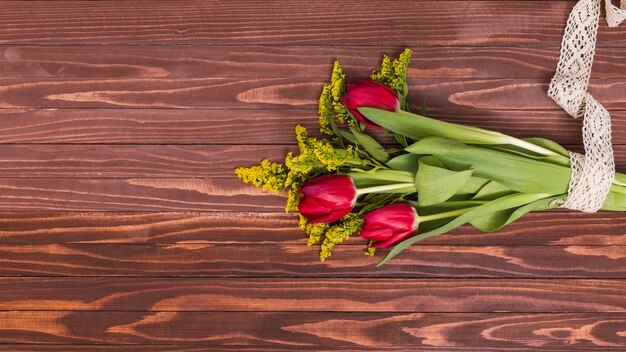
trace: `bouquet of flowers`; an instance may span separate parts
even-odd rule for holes
[[[384,56],[380,67],[371,72],[371,80],[346,85],[343,70],[338,61],[334,63],[330,83],[323,86],[318,109],[320,130],[327,138],[312,138],[301,125],[294,127],[300,154],[287,153],[283,164],[264,160],[257,166],[236,168],[236,173],[243,181],[273,192],[287,191],[286,211],[299,211],[299,225],[309,237],[308,246],[321,242],[320,260],[325,261],[334,247],[353,234],[368,240],[366,254],[373,255],[378,248],[393,248],[379,264],[383,264],[415,242],[447,232],[467,223],[484,232],[494,231],[532,211],[539,211],[559,207],[568,196],[572,171],[569,152],[555,142],[540,138],[519,139],[493,131],[426,118],[424,109],[418,114],[409,112],[407,72],[411,51],[407,49],[396,60]],[[626,211],[626,175],[617,173],[602,206],[603,210]],[[382,129],[397,141],[398,146],[386,148],[368,133],[368,129]]]

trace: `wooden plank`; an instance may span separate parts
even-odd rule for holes
[[[270,109],[296,107],[304,109],[316,109],[322,85],[328,78],[255,78],[234,80],[229,78],[198,78],[176,79],[148,78],[72,78],[56,79],[34,78],[2,78],[0,82],[0,108],[8,109],[39,108],[110,108],[233,109]],[[452,109],[507,110],[561,110],[546,94],[548,83],[546,79],[420,79],[419,84],[411,82],[410,89],[415,104],[414,109],[418,110],[423,99],[432,110]],[[610,110],[626,110],[625,96],[626,84],[622,79],[591,79],[589,91]]]
[[[261,158],[283,159],[287,152],[297,148],[290,146],[226,146],[204,145],[183,145],[177,146],[163,145],[0,145],[0,177],[33,178],[37,177],[86,178],[94,177],[101,178],[177,178],[235,178],[234,169],[239,165],[251,165],[260,162]]]
[[[153,2],[136,0],[104,2],[57,1],[30,2],[8,1],[3,2],[4,10],[0,19],[0,43],[28,44],[33,43],[56,44],[62,43],[71,44],[82,43],[105,44],[121,43],[130,44],[176,44],[191,43],[214,44],[250,44],[351,45],[379,45],[400,44],[416,46],[426,45],[521,46],[559,46],[566,20],[575,2],[565,1],[507,1],[504,7],[500,1],[442,1],[422,6],[389,6],[383,1],[371,1],[366,4],[357,0],[345,1],[340,10],[332,0],[314,0],[300,6],[293,6],[286,0],[269,3],[262,1],[231,1],[228,5],[204,0],[188,3],[170,1]],[[610,29],[602,22],[597,44],[601,46],[626,46],[626,34],[622,31]],[[338,11],[350,10],[350,16],[338,16]]]
[[[370,312],[387,313],[410,312],[451,313],[457,312],[474,313],[506,312],[525,313],[552,313],[556,312],[579,313],[626,313],[626,280],[570,280],[560,279],[544,280],[514,279],[376,279],[330,279],[318,280],[291,278],[209,279],[164,278],[160,279],[118,278],[0,278],[0,311],[87,311],[222,312]]]
[[[86,212],[72,213],[35,211],[25,212],[3,212],[0,217],[0,241],[4,244],[110,243],[151,243],[162,244],[183,243],[210,244],[214,243],[243,245],[248,244],[276,244],[293,245],[304,250],[305,235],[297,226],[297,215],[284,213],[214,212],[174,212],[124,213],[110,212],[100,213]],[[469,226],[463,226],[447,234],[434,237],[421,242],[428,245],[515,246],[533,246],[552,245],[575,246],[626,246],[626,229],[623,224],[623,214],[615,212],[584,213],[548,211],[528,214],[522,219],[512,223],[494,233],[483,233]],[[341,261],[356,260],[352,257],[336,255]],[[315,249],[309,249],[309,255],[313,255]]]
[[[207,78],[214,77],[239,79],[244,78],[329,77],[332,60],[339,59],[350,77],[365,76],[379,64],[383,52],[396,57],[404,48],[400,46],[323,46],[319,47],[303,46],[135,46],[122,45],[102,46],[22,46],[0,45],[0,77],[44,77],[67,78],[93,77],[126,78]],[[554,72],[559,54],[558,46],[547,48],[495,47],[415,46],[407,76],[411,80],[429,78],[528,78],[549,79]],[[626,51],[619,48],[598,48],[594,61],[594,77],[600,79],[624,79],[626,75]]]
[[[0,178],[0,212],[13,211],[203,211],[237,211],[276,212],[285,209],[286,191],[276,194],[244,183],[237,179],[163,178],[101,179],[95,178],[36,178],[32,179],[18,178]]]
[[[330,346],[321,347],[317,346],[261,345],[246,346],[238,345],[231,346],[223,345],[210,345],[186,344],[178,342],[174,345],[149,345],[139,344],[133,345],[73,344],[56,344],[52,345],[34,344],[0,344],[0,351],[39,352],[66,352],[70,351],[111,352],[142,352],[149,351],[160,352],[164,351],[173,352],[212,352],[269,351],[275,352],[294,351],[304,351],[327,352],[331,351],[354,352],[377,351],[410,351],[416,349],[403,346],[398,347],[388,346],[365,346],[357,347],[340,346],[336,347]],[[452,346],[440,347],[426,347],[420,346],[418,350],[423,352],[458,351],[465,352],[469,351],[490,352],[516,351],[521,352],[543,351],[562,352],[581,350],[576,347],[563,347],[559,348],[547,347],[521,347],[511,346],[495,348],[481,347],[456,347]],[[587,346],[582,350],[591,352],[596,351],[621,351],[621,347],[613,347],[599,346],[595,347]]]
[[[317,110],[307,107],[296,109],[211,110],[135,109],[0,109],[0,143],[111,143],[178,144],[294,144],[293,128],[298,123],[308,127],[312,135],[319,136],[317,124]],[[581,123],[569,117],[561,110],[460,110],[448,109],[445,105],[439,110],[429,111],[429,116],[448,121],[506,132],[517,137],[533,137],[540,136],[552,139],[563,144],[581,144]],[[613,143],[626,144],[626,111],[611,111],[613,122]],[[376,136],[382,137],[381,133],[373,131]],[[378,138],[384,141],[392,141],[388,138]]]
[[[0,143],[128,143],[161,144],[210,143],[214,144],[235,143],[294,143],[293,129],[297,122],[309,127],[311,131],[317,131],[317,110],[308,109],[268,110],[212,110],[128,109],[33,109],[0,109]]]
[[[333,257],[325,262],[320,262],[318,246],[311,248],[306,247],[301,235],[292,239],[301,241],[297,244],[260,245],[256,244],[214,244],[186,243],[161,245],[151,244],[33,244],[0,246],[0,276],[105,276],[150,277],[174,276],[179,277],[311,277],[315,278],[342,277],[432,277],[453,278],[476,277],[521,278],[626,278],[626,246],[448,246],[426,245],[413,246],[395,260],[379,269],[374,266],[385,254],[379,254],[374,258],[363,255],[366,246],[365,241],[356,238],[336,248],[333,252]]]
[[[0,161],[0,178],[47,178],[51,177],[70,178],[182,178],[235,178],[234,169],[239,166],[247,166],[259,164],[265,158],[281,162],[288,151],[298,152],[298,148],[292,145],[282,146],[273,145],[249,146],[182,145],[178,146],[158,145],[0,145],[0,155],[4,155]],[[616,145],[615,150],[617,171],[626,171],[626,145]],[[582,146],[565,146],[570,150],[581,151]]]
[[[403,314],[381,313],[276,313],[144,312],[6,312],[0,313],[0,340],[4,343],[43,343],[50,344],[101,343],[142,344],[193,343],[199,345],[224,344],[234,346],[290,346],[296,348],[302,346],[314,349],[327,347],[374,348],[393,346],[413,349],[420,346],[435,347],[507,348],[511,346],[530,348],[584,350],[601,347],[624,348],[626,339],[621,332],[626,324],[623,314],[590,313],[546,314],[475,313],[411,313]]]
[[[249,187],[235,179],[155,179],[145,178],[123,179],[58,179],[0,179],[0,211],[28,210],[33,211],[49,210],[64,211],[132,211],[136,210],[157,211],[276,211],[284,208],[284,197],[269,192],[265,192],[255,187]]]

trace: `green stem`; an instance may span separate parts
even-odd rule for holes
[[[536,153],[546,156],[555,156],[560,155],[555,152],[523,140],[494,131],[486,130],[481,128],[451,123],[430,118],[424,116],[403,111],[394,112],[390,112],[373,108],[361,107],[358,110],[373,122],[394,132],[415,139],[421,139],[430,136],[437,136],[443,138],[455,140],[465,144],[484,144],[488,145],[505,144],[511,144]]]
[[[508,144],[514,145],[524,149],[530,151],[546,156],[559,156],[561,155],[548,149],[544,148],[523,140],[508,136],[504,135],[502,136],[508,137]]]
[[[388,181],[392,181],[396,182],[405,183],[414,182],[415,174],[413,173],[403,171],[382,169],[384,170],[378,170],[372,173],[368,172],[352,172],[347,174],[355,179],[363,181],[367,180]]]
[[[386,185],[357,189],[357,196],[360,195],[368,193],[382,192],[391,190],[407,188],[411,187],[415,188],[414,183],[410,182],[412,183],[401,183]]]
[[[454,217],[461,215],[469,211],[470,210],[477,208],[479,206],[474,206],[476,207],[472,207],[445,212],[430,215],[426,216],[420,216],[419,218],[420,222],[424,222],[443,219],[447,218]]]

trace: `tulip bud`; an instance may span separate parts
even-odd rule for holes
[[[348,176],[344,175],[327,175],[312,179],[304,183],[298,192],[304,194],[299,203],[298,208],[301,215],[308,219],[308,223],[329,223],[340,219],[352,211],[356,203],[357,195],[357,191],[352,179]]]
[[[386,86],[372,81],[360,81],[355,84],[349,84],[347,88],[346,93],[341,99],[342,102],[351,113],[359,120],[371,127],[381,128],[363,116],[357,109],[360,107],[370,107],[393,112],[397,112],[400,108],[400,102],[397,95],[393,90]]]
[[[360,232],[360,236],[366,239],[375,241],[371,246],[375,248],[388,248],[408,238],[417,233],[419,222],[419,218],[417,212],[412,206],[402,203],[396,203],[375,210],[365,215],[363,219],[363,226]]]

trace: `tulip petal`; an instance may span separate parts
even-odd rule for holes
[[[308,223],[330,223],[338,220],[342,218],[351,212],[352,208],[348,209],[342,209],[330,212],[324,215],[320,216],[314,216],[310,218],[307,217]]]
[[[397,111],[399,108],[399,100],[397,95],[393,90],[386,86],[372,81],[361,81],[354,84],[348,84],[346,93],[341,100],[349,111],[359,120],[371,127],[382,128],[363,116],[358,110],[359,107],[367,107],[376,108],[389,111]]]
[[[379,242],[372,243],[372,247],[381,249],[388,248],[410,237],[411,237],[417,233],[416,231],[406,231],[406,232],[398,234],[394,236],[387,240]]]
[[[364,216],[364,222],[366,226],[370,225],[374,226],[378,224],[382,226],[391,228],[395,230],[401,230],[405,231],[413,228],[416,221],[416,214],[413,207],[404,203],[396,203],[373,211]]]
[[[299,212],[303,214],[305,217],[308,215],[326,214],[329,210],[325,207],[320,204],[314,197],[308,197],[304,196],[300,201],[298,206]]]
[[[343,207],[347,205],[353,206],[356,200],[356,189],[352,180],[349,176],[341,175],[327,175],[312,179],[304,183],[299,192],[304,194],[306,196],[314,197],[321,205],[330,208]]]
[[[360,236],[363,238],[370,240],[379,241],[383,241],[387,240],[393,235],[393,231],[391,229],[387,228],[371,228],[365,229],[365,228],[360,231]]]

